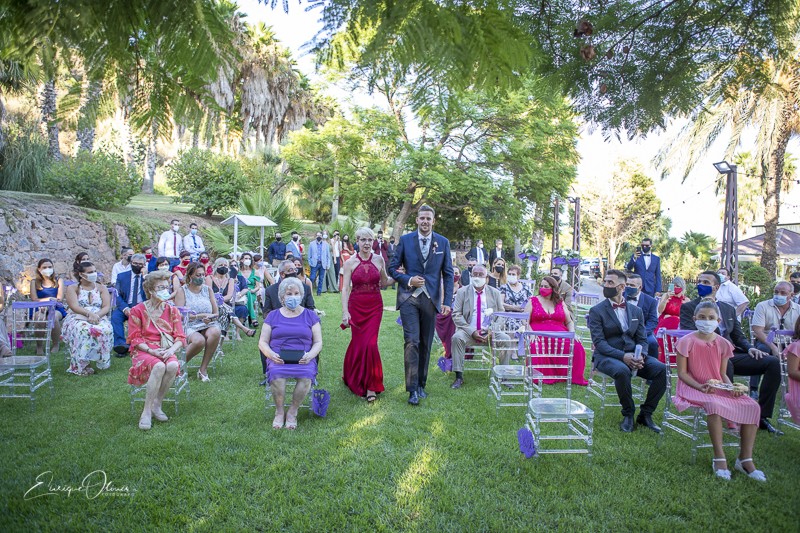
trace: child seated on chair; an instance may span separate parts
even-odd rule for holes
[[[717,478],[729,480],[731,475],[724,453],[722,418],[741,424],[741,440],[740,453],[735,463],[735,469],[758,481],[767,481],[763,472],[755,468],[752,458],[753,447],[760,418],[760,408],[757,402],[747,396],[747,387],[739,384],[733,386],[726,375],[727,360],[733,355],[733,345],[715,332],[720,320],[719,309],[714,301],[703,301],[695,308],[694,321],[697,330],[680,339],[676,344],[678,377],[676,393],[672,400],[678,410],[683,411],[691,407],[703,408],[707,416],[707,425],[714,452],[712,467]]]
[[[788,382],[788,390],[784,398],[792,419],[795,423],[800,424],[800,319],[799,317],[794,326],[793,342],[784,350],[783,354],[786,359]]]

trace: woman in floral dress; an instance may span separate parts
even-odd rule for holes
[[[68,372],[73,374],[86,376],[95,373],[89,365],[91,361],[95,361],[97,370],[107,369],[110,365],[110,356],[113,343],[113,329],[109,319],[111,300],[107,289],[97,283],[97,269],[93,263],[85,261],[76,266],[75,276],[79,283],[66,287],[64,291],[69,310],[62,326],[62,339],[69,344],[71,360]]]

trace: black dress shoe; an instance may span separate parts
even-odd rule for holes
[[[266,386],[268,381],[265,377],[265,379],[259,383],[259,386]]]
[[[116,357],[124,357],[129,354],[129,349],[128,347],[123,345],[118,345],[120,346],[114,346],[113,349],[114,352]]]
[[[651,430],[656,433],[661,433],[661,428],[654,423],[652,419],[651,415],[644,415],[640,414],[636,419],[636,423],[640,425],[645,426]]]
[[[762,418],[759,425],[759,429],[765,430],[778,436],[784,435],[784,433],[780,430],[771,425],[771,424],[767,418]]]
[[[425,392],[424,388],[420,387],[418,390],[418,395],[420,399],[424,399],[428,397],[427,393]]]
[[[409,397],[408,402],[411,405],[419,405],[420,401],[419,394],[415,391],[411,392]]]
[[[454,382],[452,383],[451,388],[454,389],[458,389],[462,387],[464,383],[463,379],[461,378],[456,378]]]
[[[634,420],[633,416],[625,416],[620,424],[620,429],[624,432],[629,433],[633,431],[635,426],[634,424]]]

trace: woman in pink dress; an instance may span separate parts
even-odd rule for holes
[[[672,288],[662,294],[658,307],[659,318],[656,332],[660,329],[675,330],[679,329],[680,323],[680,309],[682,304],[689,301],[685,294],[685,281],[680,277],[675,277],[671,285]],[[663,343],[663,339],[657,336],[657,341],[659,345],[659,362],[665,362],[665,355]]]
[[[140,386],[146,384],[146,397],[143,411],[139,421],[139,429],[151,430],[152,418],[163,422],[169,420],[161,407],[163,399],[174,379],[181,370],[175,353],[186,344],[181,314],[176,307],[166,303],[171,296],[170,273],[157,270],[146,275],[143,285],[147,300],[134,306],[130,311],[128,323],[128,340],[132,361],[128,379],[129,384]]]
[[[784,398],[792,419],[795,423],[800,424],[800,319],[798,319],[794,326],[794,341],[785,350],[783,354],[786,358],[788,379],[788,391]]]
[[[342,305],[342,328],[352,327],[352,336],[344,359],[343,380],[353,393],[364,398],[369,402],[374,402],[378,394],[384,391],[382,366],[378,345],[378,336],[383,313],[383,301],[380,289],[388,283],[385,264],[381,255],[371,253],[375,234],[368,228],[360,228],[355,235],[359,251],[344,263],[341,297]]]
[[[568,332],[574,332],[574,323],[570,314],[566,309],[558,289],[559,285],[553,277],[547,275],[543,280],[538,294],[532,297],[524,310],[529,316],[529,326],[532,331]],[[588,383],[585,377],[586,356],[584,348],[576,337],[573,356],[571,384],[586,386]],[[566,369],[552,368],[537,368],[537,365],[562,365],[566,363],[563,357],[556,357],[541,356],[532,358],[532,365],[546,376],[566,376]],[[543,383],[550,384],[564,380],[546,379]],[[531,354],[537,353],[537,346],[532,342],[531,347]],[[565,348],[569,349],[571,341],[567,341]]]
[[[717,478],[729,480],[731,475],[724,452],[722,418],[740,425],[741,438],[740,453],[735,464],[735,469],[758,481],[767,481],[764,473],[755,468],[752,458],[753,448],[760,418],[760,405],[747,395],[747,388],[726,390],[720,387],[733,387],[726,374],[728,360],[733,354],[733,346],[725,339],[714,332],[719,322],[719,310],[715,302],[703,301],[695,309],[694,320],[697,330],[685,336],[677,342],[677,367],[679,380],[672,401],[679,412],[692,407],[701,407],[707,415],[707,425],[714,452],[712,467]]]

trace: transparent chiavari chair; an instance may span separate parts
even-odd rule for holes
[[[790,382],[787,369],[787,358],[784,351],[793,341],[794,332],[790,330],[779,330],[774,332],[773,336],[773,340],[782,351],[782,356],[779,358],[781,370],[781,384],[777,406],[778,414],[776,421],[776,425],[779,429],[782,425],[796,430],[800,430],[800,424],[795,423],[792,418],[791,413],[787,404],[787,397],[790,391],[789,387],[793,386]]]
[[[584,293],[578,292],[573,299],[573,305],[575,313],[574,321],[575,325],[575,331],[580,340],[588,345],[591,341],[591,336],[587,322],[588,315],[590,308],[599,303],[600,297],[596,294]]]
[[[4,315],[10,315],[12,343],[11,341],[12,356],[0,358],[0,398],[30,398],[31,411],[35,409],[35,392],[44,385],[49,385],[51,397],[54,396],[53,378],[50,363],[51,335],[55,320],[56,302],[49,301],[43,302],[14,301],[4,309]],[[22,351],[34,350],[38,342],[43,347],[43,355],[29,355],[20,353],[19,343],[22,343]]]
[[[496,411],[501,407],[514,406],[525,407],[529,399],[535,396],[540,396],[542,374],[525,363],[525,352],[520,352],[520,343],[516,334],[518,330],[523,329],[528,319],[528,315],[524,313],[512,312],[497,312],[492,315],[490,343],[492,362],[492,368],[490,373],[489,396],[496,400]],[[510,359],[507,365],[497,364],[502,352],[518,354],[522,356],[516,363]],[[495,333],[504,333],[508,338],[499,338]]]

